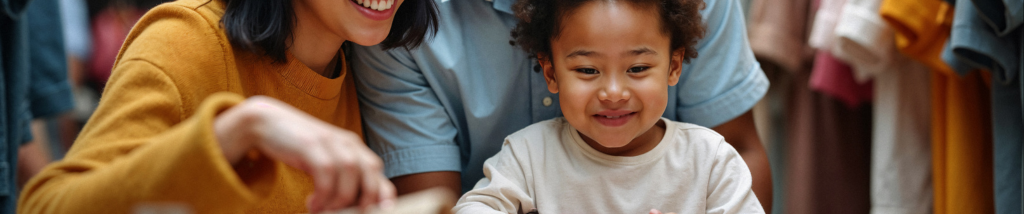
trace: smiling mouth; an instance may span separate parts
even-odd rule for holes
[[[617,115],[613,116],[609,115],[601,115],[599,114],[594,116],[601,117],[608,119],[617,119],[623,117],[632,115],[636,113],[637,112],[632,112],[632,113]]]
[[[359,5],[372,10],[383,11],[391,8],[394,4],[395,0],[349,0]]]
[[[635,115],[636,117],[637,112],[621,111],[606,111],[601,113],[593,115],[592,116],[597,122],[605,126],[612,127],[616,127],[624,125],[630,121]]]

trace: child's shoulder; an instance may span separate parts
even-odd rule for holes
[[[722,144],[726,142],[723,136],[717,132],[707,127],[689,123],[673,121],[665,119],[667,124],[666,128],[672,130],[667,130],[665,134],[670,134],[673,136],[667,136],[675,139],[679,142],[686,146],[687,150],[692,150],[696,149],[703,150],[698,148],[704,148],[710,150],[715,150]]]
[[[666,127],[672,127],[678,132],[684,134],[694,135],[697,137],[712,139],[725,139],[722,135],[710,128],[690,123],[674,121],[665,119],[666,123],[672,123]]]

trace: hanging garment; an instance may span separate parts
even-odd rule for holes
[[[861,82],[874,80],[873,124],[871,154],[871,213],[882,214],[895,213],[931,213],[933,204],[930,134],[930,114],[929,96],[921,96],[929,92],[928,69],[921,64],[908,59],[897,52],[894,42],[893,31],[878,14],[882,0],[849,0],[842,8],[842,12],[835,27],[835,43],[831,51],[837,58],[852,63],[855,78]]]
[[[990,93],[981,72],[973,72],[961,78],[941,59],[941,52],[949,35],[953,14],[952,5],[940,0],[884,0],[880,10],[881,17],[896,31],[895,43],[900,52],[924,64],[932,71],[931,80],[932,118],[932,146],[934,197],[934,210],[936,214],[957,213],[993,213],[992,180],[991,121],[989,103]]]
[[[814,51],[806,44],[808,31],[810,0],[785,0],[783,1],[753,1],[750,10],[749,38],[752,50],[759,61],[769,61],[777,64],[788,72],[795,72],[806,69],[805,64],[813,58]]]
[[[919,63],[905,59],[907,63],[895,64],[901,67],[894,67],[873,76],[876,94],[873,104],[873,119],[871,173],[871,214],[903,214],[932,213],[933,208],[932,165],[930,133],[931,124],[929,86],[929,70]]]
[[[786,214],[825,213],[839,214],[846,213],[868,213],[870,205],[869,185],[871,122],[871,108],[865,105],[852,109],[835,98],[813,91],[805,83],[809,81],[809,72],[805,71],[794,75],[789,98],[787,102],[786,117],[788,136],[787,153],[788,175],[786,194]]]
[[[880,72],[888,71],[899,66],[893,64],[905,62],[896,60],[897,53],[894,47],[893,31],[881,18],[878,14],[882,0],[849,0],[842,8],[841,15],[834,31],[835,37],[835,45],[830,52],[839,59],[854,65],[855,76],[859,82],[863,82]]]
[[[1022,65],[1020,58],[1023,53],[1020,49],[1022,28],[1020,19],[1024,19],[1020,1],[1015,1],[1017,10],[1011,10],[1012,3],[1001,1],[983,1],[957,0],[950,41],[950,45],[944,49],[943,58],[959,74],[978,69],[988,70],[992,72],[992,98],[993,164],[995,211],[1001,213],[1021,214],[1023,210],[1022,205],[1022,145],[1024,130],[1024,120],[1021,113],[1021,83],[1018,79]],[[991,17],[1006,13],[996,19]]]
[[[870,102],[872,98],[873,91],[871,82],[861,84],[856,82],[850,65],[837,59],[825,50],[819,50],[816,55],[812,70],[809,84],[810,88],[814,90],[835,98],[844,103],[847,107],[852,109],[858,107],[860,104]]]
[[[871,84],[864,81],[859,82],[855,81],[849,64],[835,57],[829,52],[833,47],[836,39],[835,28],[846,0],[820,0],[811,27],[808,42],[810,46],[817,49],[811,72],[810,87],[815,90],[843,101],[850,108],[854,108],[863,103],[870,102],[873,93]]]

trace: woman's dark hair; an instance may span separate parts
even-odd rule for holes
[[[587,2],[613,0],[520,0],[512,6],[515,15],[520,21],[511,33],[515,40],[512,44],[517,44],[527,52],[534,56],[538,54],[551,55],[551,39],[557,38],[561,30],[562,19]],[[688,63],[690,59],[697,57],[697,52],[695,46],[698,40],[704,36],[705,30],[699,10],[704,8],[704,2],[700,0],[618,0],[623,2],[627,2],[639,7],[656,9],[660,14],[662,31],[669,35],[671,50],[677,50],[681,48],[685,48],[684,62]]]
[[[255,53],[265,54],[278,62],[285,62],[288,45],[286,41],[291,34],[296,20],[291,0],[225,0],[226,4],[225,13],[221,21],[226,31],[228,38],[233,46]],[[429,34],[437,33],[438,13],[434,0],[407,0],[397,10],[388,36],[381,43],[382,49],[389,49],[399,47],[410,49],[420,45]]]

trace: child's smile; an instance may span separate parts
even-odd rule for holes
[[[551,42],[551,56],[540,56],[550,92],[558,93],[563,114],[567,121],[580,132],[581,136],[589,145],[606,154],[629,156],[641,154],[654,147],[663,138],[664,126],[656,126],[665,110],[668,98],[668,86],[676,84],[681,71],[682,51],[671,51],[670,39],[660,26],[660,16],[656,11],[626,3],[601,1],[583,4],[563,18],[560,32]]]
[[[598,122],[606,126],[614,127],[623,125],[635,116],[637,112],[625,110],[605,110],[599,112],[593,116]]]

